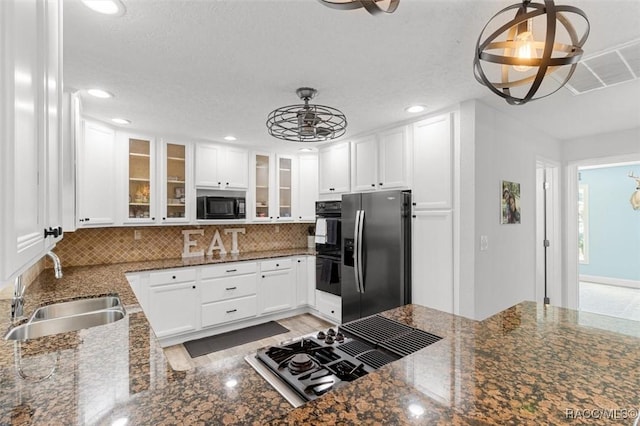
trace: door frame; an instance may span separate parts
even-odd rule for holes
[[[563,297],[562,284],[562,273],[561,269],[562,261],[561,206],[560,188],[561,176],[561,163],[546,158],[538,157],[536,161],[536,259],[535,301],[543,304],[545,293],[544,285],[545,271],[546,267],[547,287],[546,295],[550,300],[550,304],[558,306],[565,306],[566,298]],[[545,226],[545,213],[546,215],[546,238],[550,243],[546,256],[546,265],[544,252]],[[545,194],[542,184],[546,181],[549,185],[546,196],[546,213],[545,210]]]
[[[579,272],[578,249],[578,225],[577,221],[578,215],[577,201],[578,197],[578,169],[593,166],[621,166],[627,163],[636,163],[640,162],[640,154],[627,154],[623,155],[588,159],[570,162],[566,165],[566,183],[567,187],[566,208],[566,226],[565,257],[564,261],[565,269],[566,295],[566,307],[573,309],[579,309]]]

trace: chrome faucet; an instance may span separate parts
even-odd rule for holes
[[[12,300],[11,305],[11,320],[14,321],[19,318],[23,316],[24,297],[24,293],[26,288],[22,281],[22,275],[19,275],[14,282],[14,291]]]
[[[55,278],[59,279],[63,276],[61,263],[59,258],[56,254],[51,251],[50,251],[45,255],[49,256],[53,263]]]
[[[23,316],[24,299],[24,295],[26,288],[22,279],[22,275],[19,275],[14,282],[14,291],[11,304],[11,320],[14,321]],[[55,279],[59,279],[63,276],[61,263],[59,257],[51,251],[50,251],[45,255],[50,257],[53,262]]]

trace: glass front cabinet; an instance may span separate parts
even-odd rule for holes
[[[155,221],[155,211],[154,204],[156,201],[156,196],[153,177],[155,172],[154,157],[154,148],[152,139],[148,138],[128,137],[128,209],[127,222],[140,222],[142,223]]]
[[[266,154],[255,154],[255,186],[254,199],[255,203],[254,216],[254,220],[259,221],[268,221],[272,219],[273,215],[270,204],[272,197],[270,193],[271,187],[271,165],[270,156]]]
[[[293,220],[292,206],[293,204],[293,193],[292,189],[293,177],[293,158],[286,156],[277,156],[278,171],[277,180],[277,206],[278,212],[276,218],[281,221],[286,221]]]
[[[189,158],[190,146],[185,144],[163,141],[162,160],[162,167],[161,171],[162,177],[162,192],[161,215],[162,222],[172,222],[181,223],[189,221],[188,195],[187,191],[190,186],[187,158]]]

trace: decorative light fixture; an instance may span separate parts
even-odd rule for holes
[[[341,1],[317,0],[321,3],[330,8],[342,10],[352,10],[361,8],[365,8],[370,14],[374,15],[382,13],[392,13],[397,9],[400,0],[347,0]],[[377,4],[379,2],[383,3],[388,1],[388,5],[386,9]]]
[[[584,12],[573,6],[555,5],[553,0],[544,0],[544,4],[523,0],[521,4],[514,4],[499,11],[484,27],[477,41],[474,62],[474,73],[477,80],[512,105],[519,105],[551,95],[561,88],[571,77],[583,53],[582,48],[589,34],[589,22]],[[544,94],[534,97],[543,82],[544,77],[567,65],[571,66],[567,74],[555,82],[560,85],[549,89],[546,85]],[[567,14],[584,19],[582,36],[578,38],[574,25],[567,19]],[[503,24],[495,23],[513,9],[517,9],[514,18]],[[544,28],[544,41],[535,41],[535,36],[541,34]],[[569,39],[570,45],[559,41],[561,34]],[[484,38],[485,33],[490,27],[494,31]],[[492,71],[491,79],[486,73]]]
[[[309,104],[309,102],[318,92],[312,88],[304,87],[296,90],[296,94],[303,100],[304,104],[291,105],[279,108],[271,112],[266,123],[269,134],[278,139],[297,142],[320,142],[337,138],[345,134],[347,125],[346,116],[340,111],[331,107],[320,105]]]

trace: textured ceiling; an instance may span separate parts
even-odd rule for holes
[[[372,17],[363,10],[341,11],[330,9],[313,0],[123,0],[128,12],[120,18],[100,15],[85,7],[80,0],[64,0],[64,79],[66,87],[81,90],[97,86],[115,94],[115,99],[100,100],[82,94],[84,114],[106,121],[115,116],[131,119],[130,128],[183,139],[223,141],[224,135],[235,134],[239,144],[298,147],[304,145],[278,141],[268,135],[264,124],[268,113],[276,107],[298,103],[294,89],[303,86],[315,87],[320,92],[313,102],[339,108],[346,114],[349,124],[345,138],[412,117],[403,108],[418,103],[433,111],[476,97],[560,139],[640,126],[640,80],[578,96],[564,89],[550,97],[524,106],[509,106],[473,79],[472,62],[477,35],[492,15],[515,1],[489,0],[402,0],[395,14]],[[585,10],[593,28],[584,49],[588,55],[640,37],[640,0],[575,0],[568,2]]]

